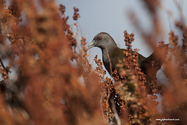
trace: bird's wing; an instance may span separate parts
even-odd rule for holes
[[[120,62],[118,61],[123,59],[123,52],[118,48],[113,49],[115,50],[110,51],[109,55],[112,67],[112,70],[113,72],[116,67],[116,65]]]
[[[154,80],[156,78],[156,74],[159,69],[160,69],[162,65],[166,60],[167,55],[168,51],[168,45],[166,45],[168,44],[157,47],[153,53],[148,57],[144,59],[140,68],[142,69],[142,73],[143,72],[146,74],[147,80],[148,81]]]
[[[147,58],[138,53],[138,62],[141,68],[142,62]]]
[[[128,50],[117,48],[114,50],[109,54],[110,56],[111,63],[113,67],[111,68],[113,68],[112,71],[114,70],[116,66],[119,62],[119,60],[122,60],[123,62],[124,56],[123,52]],[[138,62],[141,67],[142,63],[146,58],[145,57],[138,53]],[[130,52],[132,53],[135,51]]]

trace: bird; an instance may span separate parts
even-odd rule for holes
[[[117,45],[114,40],[108,33],[104,32],[100,32],[94,37],[91,43],[90,42],[86,48],[88,50],[94,47],[97,47],[101,49],[102,53],[102,57],[103,63],[106,69],[111,76],[112,76],[115,69],[118,69],[117,65],[119,62],[119,60],[123,60],[125,58],[123,52],[127,50],[123,49],[120,49]],[[146,76],[146,81],[144,85],[146,86],[146,90],[147,94],[153,94],[151,86],[151,81],[156,79],[156,74],[159,69],[160,69],[166,58],[167,52],[168,51],[167,49],[168,45],[164,45],[156,48],[154,52],[148,57],[147,58],[142,55],[139,52],[138,55],[138,63],[141,70]],[[119,95],[114,88],[113,88],[111,92],[110,93],[109,99],[110,100],[114,100],[114,102],[119,102],[121,101],[119,97],[118,98]],[[119,116],[121,115],[121,107],[120,109],[121,104],[120,103],[118,104],[115,103],[115,107]],[[116,118],[115,118],[111,120],[111,122],[117,124],[117,122]],[[113,112],[113,110],[112,105],[109,100],[109,108],[110,107]],[[117,70],[118,73],[117,73],[119,77],[119,71]]]
[[[120,49],[117,45],[114,40],[108,33],[104,32],[100,32],[94,37],[91,43],[90,42],[86,48],[88,50],[94,47],[97,47],[101,49],[102,53],[102,57],[103,63],[106,69],[111,76],[112,74],[117,67],[116,66],[119,62],[119,60],[123,60],[124,56],[123,51],[125,51],[125,49]],[[142,55],[139,52],[138,55],[138,63],[141,70],[146,76],[146,81],[149,82],[156,79],[156,74],[158,70],[159,70],[166,59],[168,45],[165,44],[162,46],[157,47],[153,53],[148,57],[147,58]],[[150,91],[149,94],[151,93]]]

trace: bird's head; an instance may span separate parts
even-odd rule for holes
[[[114,40],[108,33],[102,32],[98,34],[93,38],[93,39],[91,43],[87,46],[87,50],[93,47],[98,47],[103,50],[104,49],[108,49],[108,51],[111,47],[112,48],[118,47],[117,46]]]

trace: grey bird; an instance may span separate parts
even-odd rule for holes
[[[122,61],[123,57],[124,59],[123,52],[125,49],[120,49],[117,45],[114,40],[108,33],[104,32],[100,32],[94,37],[91,43],[87,46],[87,50],[88,50],[93,47],[97,47],[101,49],[102,53],[102,59],[105,67],[109,74],[111,75],[112,73],[116,68],[116,63],[117,65],[120,58]],[[168,45],[163,45],[165,46],[157,47],[155,50],[150,56],[146,58],[140,54],[138,52],[138,62],[142,72],[145,73],[147,82],[148,81],[155,80],[157,71],[160,69],[166,58],[167,53],[167,49]],[[154,66],[153,64],[154,61]],[[110,65],[111,63],[111,67]],[[163,56],[160,56],[161,55]],[[163,58],[160,58],[161,57]]]
[[[115,70],[116,66],[116,63],[117,65],[120,58],[122,60],[124,58],[123,55],[123,51],[125,51],[125,49],[122,49],[118,48],[118,47],[114,40],[109,34],[105,32],[102,32],[98,34],[94,37],[92,42],[87,46],[87,50],[88,50],[93,47],[99,47],[101,49],[102,53],[102,57],[104,65],[109,74],[111,75],[111,73]],[[142,62],[145,58],[145,57],[140,54],[139,53],[138,59],[138,63],[141,64]],[[111,66],[112,72],[110,69],[110,64],[111,62]]]

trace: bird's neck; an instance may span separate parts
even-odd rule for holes
[[[102,49],[102,56],[103,62],[105,67],[109,73],[110,75],[112,73],[115,68],[114,64],[113,66],[114,59],[116,55],[116,52],[120,49],[118,47],[114,47],[111,49],[112,48],[108,49]]]
[[[105,63],[109,62],[109,56],[110,58],[109,51],[108,49],[102,49],[102,58],[104,63],[107,62]]]
[[[117,52],[115,51],[119,49],[117,46],[116,47],[106,48],[102,49],[103,60],[108,61],[110,57],[111,58],[114,54],[113,53]],[[104,57],[104,55],[105,55],[105,56]]]

